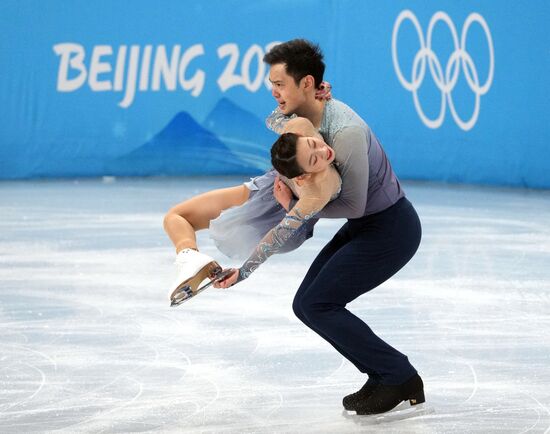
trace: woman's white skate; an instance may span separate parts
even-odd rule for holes
[[[171,301],[171,306],[176,306],[193,297],[217,281],[221,280],[229,274],[229,272],[224,274],[220,265],[209,256],[193,249],[184,249],[176,256],[176,264],[178,268],[178,275],[173,285],[170,297]],[[210,279],[210,282],[201,286],[206,279]]]

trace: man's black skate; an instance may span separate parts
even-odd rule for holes
[[[359,415],[370,415],[384,413],[391,410],[402,402],[408,400],[411,406],[415,406],[424,403],[425,399],[422,378],[417,374],[406,382],[400,385],[378,385],[367,399],[358,403],[353,409]]]
[[[355,411],[355,409],[360,402],[367,400],[374,391],[378,385],[378,383],[372,379],[369,379],[363,386],[360,390],[354,393],[348,395],[343,398],[343,405],[346,410],[351,411]]]

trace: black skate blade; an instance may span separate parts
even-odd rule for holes
[[[232,268],[227,270],[218,272],[212,280],[200,287],[193,293],[192,289],[187,285],[179,289],[171,299],[170,307],[176,307],[180,305],[186,301],[194,297],[204,290],[211,286],[213,284],[222,280],[233,272]]]
[[[343,416],[348,419],[352,420],[359,425],[369,425],[385,423],[423,416],[435,413],[435,409],[425,403],[423,403],[411,406],[408,402],[405,401],[396,406],[395,408],[387,412],[373,415],[357,415],[355,411],[351,411],[343,410]]]
[[[427,415],[435,413],[435,409],[432,407],[424,403],[411,406],[407,406],[399,410],[394,411],[376,415],[375,424],[384,423],[418,417]]]

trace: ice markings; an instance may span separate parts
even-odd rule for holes
[[[343,221],[322,221],[313,237],[300,251],[274,257],[263,272],[232,289],[205,291],[196,302],[179,310],[169,309],[166,289],[171,281],[173,254],[161,229],[162,215],[175,200],[216,188],[238,185],[243,179],[175,179],[121,180],[107,185],[100,181],[3,183],[0,190],[0,433],[85,432],[242,433],[246,432],[355,433],[369,431],[368,424],[341,417],[341,397],[360,388],[366,378],[292,314],[293,295],[314,257]],[[350,309],[366,320],[376,333],[407,354],[425,381],[427,403],[437,411],[404,420],[380,420],[391,432],[549,432],[550,354],[548,293],[550,248],[550,196],[543,192],[406,184],[405,190],[417,208],[423,223],[424,237],[419,252],[395,278],[351,303]],[[198,233],[201,248],[228,266],[237,266],[219,255],[205,233]],[[41,222],[31,216],[29,209],[41,216]]]

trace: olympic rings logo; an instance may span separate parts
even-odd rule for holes
[[[494,70],[494,54],[492,37],[487,24],[483,17],[477,13],[471,13],[464,22],[459,44],[457,31],[453,22],[445,12],[439,11],[432,16],[429,24],[425,41],[419,22],[413,12],[409,10],[402,10],[394,24],[392,35],[392,55],[394,68],[400,82],[405,89],[412,92],[414,104],[417,112],[424,124],[428,127],[434,129],[439,128],[444,120],[447,102],[453,118],[460,128],[467,131],[473,127],[478,119],[480,107],[480,97],[487,93],[492,83]],[[406,20],[410,20],[417,32],[420,44],[420,50],[415,55],[412,67],[412,76],[410,81],[405,80],[399,65],[397,51],[397,38],[401,24]],[[474,23],[478,23],[482,28],[486,37],[490,56],[489,71],[485,82],[481,86],[476,68],[471,56],[467,51],[466,40],[469,28]],[[440,112],[436,119],[431,119],[426,116],[421,106],[418,96],[418,91],[426,75],[426,65],[427,61],[433,82],[441,92]],[[452,97],[452,92],[457,82],[461,68],[461,66],[469,87],[475,95],[475,104],[472,116],[469,120],[462,120],[456,111]],[[444,71],[438,58],[431,48],[432,42],[432,35],[435,25],[440,21],[444,22],[449,29],[453,40],[454,50],[448,60]]]

